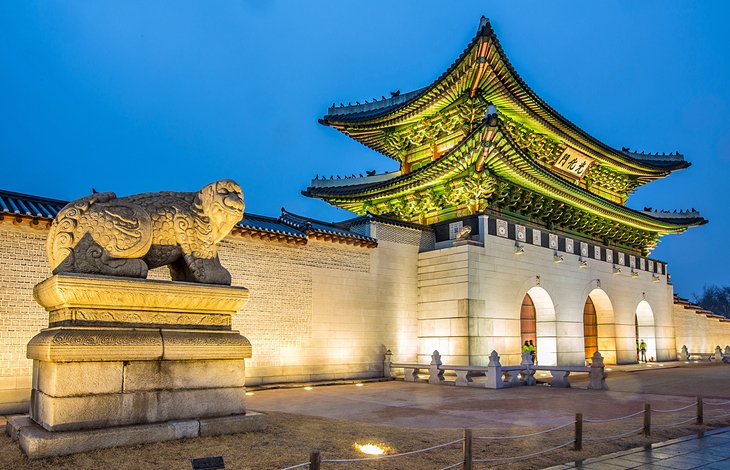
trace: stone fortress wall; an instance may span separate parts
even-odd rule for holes
[[[219,252],[222,262],[232,273],[233,285],[246,286],[251,292],[250,302],[233,320],[233,326],[251,341],[254,353],[246,368],[247,384],[325,380],[340,378],[364,378],[382,374],[382,359],[386,347],[393,348],[404,358],[414,359],[416,354],[416,268],[419,246],[418,230],[387,226],[387,232],[397,232],[399,236],[382,239],[375,249],[325,241],[309,240],[305,246],[232,234],[222,242]],[[26,358],[26,343],[49,323],[47,313],[32,298],[33,286],[51,275],[45,251],[46,224],[30,227],[27,222],[16,224],[6,219],[0,222],[0,414],[27,410],[31,385],[32,361]],[[170,279],[165,267],[151,272],[149,279]]]
[[[583,363],[582,308],[589,295],[598,313],[599,349],[610,362],[634,362],[634,314],[651,315],[653,341],[640,320],[640,335],[648,334],[649,354],[659,360],[673,360],[683,344],[692,352],[709,352],[730,342],[730,323],[673,301],[673,293],[664,271],[658,280],[650,273],[615,272],[612,263],[594,259],[579,267],[580,255],[564,253],[559,263],[553,248],[525,245],[522,253],[517,254],[514,240],[487,234],[469,243],[434,244],[427,233],[411,228],[373,221],[352,230],[379,240],[375,249],[309,238],[306,244],[291,244],[237,234],[227,237],[220,246],[221,262],[232,272],[233,284],[247,287],[251,294],[250,302],[234,319],[234,326],[253,343],[253,358],[246,364],[247,385],[380,376],[385,348],[393,350],[395,362],[428,362],[431,352],[438,348],[447,364],[486,364],[485,358],[493,348],[502,355],[504,365],[518,362],[520,342],[520,303],[527,292],[534,299],[538,314],[538,346],[542,359],[568,364]],[[45,249],[46,224],[16,223],[8,218],[0,222],[0,414],[27,410],[31,380],[31,361],[25,358],[26,343],[47,324],[47,313],[32,299],[32,287],[50,275]],[[163,268],[152,272],[150,278],[169,279]]]

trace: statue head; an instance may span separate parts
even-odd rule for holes
[[[199,207],[204,215],[210,218],[211,225],[215,233],[216,244],[228,235],[232,229],[243,217],[245,207],[243,195],[241,187],[234,181],[229,179],[224,179],[209,184],[202,188],[198,193],[195,200],[196,207]]]

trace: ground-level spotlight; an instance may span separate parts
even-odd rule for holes
[[[310,391],[313,390],[313,387],[309,386],[305,387],[304,386],[304,390]]]
[[[356,383],[355,386],[358,387],[362,387],[365,385],[362,383]]]
[[[253,392],[246,392],[245,395],[248,396],[252,396],[256,394]]]
[[[357,450],[365,454],[370,455],[382,455],[386,453],[386,448],[380,445],[371,443],[361,444],[356,443],[354,446]]]

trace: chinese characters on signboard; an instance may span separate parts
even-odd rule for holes
[[[553,166],[553,169],[557,170],[575,177],[581,180],[594,160],[574,149],[567,147]]]

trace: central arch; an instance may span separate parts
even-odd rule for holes
[[[546,290],[538,286],[530,288],[525,297],[528,298],[534,312],[534,334],[536,338],[535,343],[538,363],[542,365],[557,365],[557,318],[553,302]],[[529,302],[523,301],[523,306]]]
[[[637,338],[636,339],[638,343],[643,339],[647,344],[646,353],[647,360],[652,360],[656,361],[657,356],[656,343],[655,323],[653,311],[648,301],[642,300],[637,306],[635,314]]]
[[[590,361],[594,352],[599,351],[603,357],[605,363],[615,364],[617,355],[616,350],[616,337],[615,318],[613,306],[606,292],[599,288],[595,288],[588,294],[584,308],[584,335],[586,359]]]

